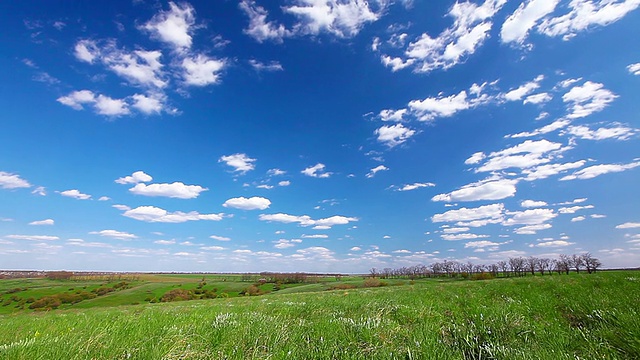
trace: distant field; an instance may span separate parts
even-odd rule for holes
[[[364,288],[363,278],[325,278],[311,284],[297,284],[274,291],[271,282],[257,287],[272,293],[260,296],[218,297],[214,299],[149,304],[142,296],[159,296],[174,289],[197,289],[203,281],[202,276],[160,275],[157,279],[142,277],[131,281],[128,287],[70,305],[66,309],[41,312],[22,310],[0,316],[0,359],[640,359],[640,271],[611,271],[598,273],[508,278],[478,281],[444,281],[437,279],[389,282],[387,286]],[[33,280],[0,280],[0,292],[18,288],[28,289],[1,296],[51,294],[62,289],[68,292],[72,281]],[[237,278],[218,278],[206,274],[202,289],[218,287],[216,293],[238,294],[252,284]],[[88,282],[73,283],[73,289],[95,289],[113,284]],[[336,283],[343,289],[326,291]],[[141,305],[119,305],[137,302]]]

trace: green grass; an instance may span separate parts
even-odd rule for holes
[[[491,359],[640,359],[640,273],[619,271],[591,274],[498,279],[485,281],[459,281],[447,282],[424,280],[397,286],[307,293],[278,293],[262,296],[70,310],[58,310],[45,313],[19,313],[0,316],[1,329],[12,329],[0,332],[0,359]],[[290,291],[312,286],[321,290],[322,283],[285,289]],[[122,290],[118,296],[133,296],[134,291]]]

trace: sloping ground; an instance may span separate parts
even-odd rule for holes
[[[12,330],[0,332],[0,358],[7,359],[424,359],[640,359],[640,272],[603,272],[590,275],[586,274],[451,282],[418,281],[414,285],[264,296],[67,311],[0,316],[1,327]]]

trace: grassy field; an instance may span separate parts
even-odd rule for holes
[[[134,301],[133,289],[156,292],[149,284],[176,285],[170,281],[153,283],[142,280],[137,286],[73,305],[70,309],[45,312],[22,311],[0,316],[0,359],[428,359],[640,359],[640,273],[631,271],[497,279],[481,281],[446,281],[427,279],[413,282],[405,281],[404,285],[324,291],[326,284],[311,284],[277,291],[265,296],[242,297],[109,307],[114,302],[83,309],[78,307],[116,294]],[[347,279],[346,283],[358,284],[362,279]],[[30,286],[13,284],[9,288]]]

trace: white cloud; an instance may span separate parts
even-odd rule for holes
[[[55,236],[41,235],[6,235],[5,238],[19,240],[40,241],[52,241],[59,240],[59,237]]]
[[[141,206],[136,208],[126,210],[122,215],[136,220],[148,222],[179,223],[190,221],[206,220],[215,221],[221,221],[224,217],[224,213],[214,214],[201,214],[195,211],[193,211],[186,213],[180,211],[174,212],[169,212],[161,208],[150,206]]]
[[[448,69],[462,62],[466,56],[472,55],[484,42],[488,37],[493,24],[490,20],[501,8],[507,0],[487,0],[481,5],[469,2],[456,2],[447,14],[454,19],[453,25],[440,33],[437,37],[433,38],[425,32],[416,40],[408,44],[404,53],[405,61],[413,60],[416,72],[428,72],[438,69]]]
[[[176,241],[174,240],[158,240],[153,242],[156,244],[163,245],[172,245],[176,243]]]
[[[115,180],[116,183],[121,184],[135,184],[145,182],[149,182],[153,180],[151,176],[147,174],[142,171],[137,171],[132,174],[132,175],[119,178]]]
[[[98,95],[95,101],[94,107],[97,113],[101,115],[111,116],[115,116],[115,117],[129,114],[130,112],[127,102],[123,99],[114,99],[110,97],[103,95]]]
[[[257,6],[254,0],[242,0],[239,4],[240,9],[249,17],[249,23],[248,28],[244,29],[244,33],[250,36],[260,43],[266,40],[272,40],[276,42],[282,42],[284,38],[292,36],[293,32],[287,29],[281,24],[276,24],[275,22],[267,21],[268,12],[262,6]]]
[[[328,235],[324,234],[318,234],[308,235],[304,234],[300,237],[302,238],[315,239],[325,239],[329,237]]]
[[[212,235],[208,237],[210,238],[219,241],[229,241],[232,240],[228,237],[213,235]]]
[[[89,63],[93,63],[94,59],[100,56],[100,50],[95,42],[91,40],[87,39],[82,39],[84,40],[79,40],[76,44],[74,48],[74,54],[77,59],[81,61],[84,61]]]
[[[183,199],[190,199],[197,198],[201,192],[209,190],[198,185],[186,185],[181,182],[175,182],[170,184],[166,183],[149,184],[139,183],[128,190],[133,194],[153,197],[158,196]]]
[[[561,214],[572,214],[578,211],[586,209],[592,209],[595,207],[592,205],[584,205],[586,206],[581,206],[563,207],[558,209],[558,212]]]
[[[357,247],[354,247],[350,248],[350,251],[359,251],[363,250],[361,248],[356,246]]]
[[[520,168],[524,169],[545,163],[550,162],[554,155],[567,149],[562,147],[563,144],[551,142],[545,139],[537,141],[527,140],[520,144],[488,155],[488,160],[481,166],[474,171],[479,172],[485,172],[501,170],[511,168]],[[546,153],[551,153],[545,157]]]
[[[534,80],[524,84],[517,88],[509,91],[505,95],[504,93],[504,98],[508,101],[518,101],[530,94],[534,91],[540,87],[540,82],[544,79],[544,75],[540,75]]]
[[[504,210],[504,206],[501,202],[497,204],[486,205],[475,208],[462,208],[448,211],[444,213],[433,215],[431,219],[433,223],[442,222],[468,222],[476,220],[502,220]]]
[[[520,203],[521,207],[529,208],[534,207],[541,207],[549,205],[547,203],[543,201],[525,200]]]
[[[393,57],[385,55],[380,56],[382,64],[386,67],[390,67],[392,72],[395,72],[401,70],[414,64],[416,60],[414,59],[403,59],[399,57]]]
[[[590,217],[593,218],[597,219],[602,218],[606,218],[606,215],[600,214],[591,214]]]
[[[314,229],[327,229],[337,225],[345,225],[360,220],[354,217],[336,216],[315,220],[308,216],[309,215],[298,216],[281,213],[275,214],[262,214],[259,216],[259,220],[264,221],[272,221],[284,223],[298,223],[303,226],[310,226],[315,225]]]
[[[100,201],[107,201],[111,200],[111,198],[106,196],[102,196],[97,200]]]
[[[129,240],[139,238],[136,235],[124,232],[122,232],[114,230],[104,230],[100,231],[93,231],[88,234],[94,234],[99,235],[105,237],[109,237],[114,239],[125,240]]]
[[[253,68],[253,69],[259,72],[264,71],[272,72],[275,71],[282,71],[284,70],[281,64],[277,61],[272,61],[267,64],[261,62],[253,59],[251,59],[250,61],[249,59],[249,63]]]
[[[497,180],[483,181],[466,185],[457,190],[444,194],[440,194],[433,197],[431,201],[443,201],[447,202],[464,201],[493,200],[498,200],[514,196],[516,192],[516,185],[519,180],[502,179]]]
[[[374,177],[377,172],[382,171],[388,171],[389,169],[389,168],[383,165],[380,165],[376,167],[371,169],[369,173],[366,174],[367,179],[368,178],[370,178]]]
[[[54,225],[54,220],[52,219],[44,219],[46,220],[34,221],[29,223],[29,225]]]
[[[81,193],[81,192],[76,189],[71,189],[73,190],[68,190],[60,192],[60,195],[67,197],[71,197],[80,200],[87,200],[91,198],[91,195]]]
[[[148,87],[163,88],[167,86],[168,82],[163,79],[164,75],[162,71],[163,66],[159,59],[163,54],[159,51],[152,51],[136,50],[131,53],[127,53],[123,51],[112,48],[101,59],[105,65],[115,73],[129,81],[133,84]]]
[[[260,184],[262,185],[257,185],[256,188],[263,189],[268,189],[266,190],[272,189],[275,187],[272,185],[264,184]]]
[[[83,104],[92,104],[96,102],[95,96],[93,92],[88,90],[81,90],[79,91],[72,91],[69,95],[60,97],[56,100],[64,105],[66,105],[76,110],[83,110]]]
[[[523,180],[530,181],[542,179],[564,172],[568,170],[578,168],[583,166],[586,162],[585,160],[581,160],[576,162],[571,163],[557,164],[550,164],[538,166],[531,169],[524,169],[521,173],[527,176]]]
[[[200,247],[201,250],[210,251],[220,251],[225,249],[224,247],[218,246],[207,246],[203,247]]]
[[[414,190],[420,188],[430,187],[434,187],[436,185],[432,183],[414,183],[412,184],[407,184],[397,189],[397,191],[409,191]]]
[[[416,131],[405,127],[401,124],[397,124],[389,126],[383,126],[374,131],[377,136],[377,140],[389,147],[394,147],[403,143],[411,137],[415,135]]]
[[[553,98],[549,93],[543,92],[544,93],[540,93],[527,96],[523,102],[523,104],[529,104],[527,103],[535,104],[539,104],[544,103],[549,101]]]
[[[502,243],[498,243],[485,240],[480,240],[482,241],[473,241],[466,243],[464,247],[467,248],[479,248],[490,247],[494,247],[502,245]]]
[[[566,116],[570,119],[573,119],[585,117],[602,110],[618,97],[618,96],[607,89],[605,89],[603,84],[587,81],[581,86],[575,86],[568,92],[562,96],[564,102],[569,104],[570,113]]]
[[[185,58],[182,63],[182,65],[185,71],[184,76],[185,83],[188,85],[199,86],[203,86],[219,83],[219,72],[225,67],[226,62],[223,60],[212,59],[202,54],[200,54],[192,58]]]
[[[267,171],[267,175],[272,176],[278,176],[285,175],[286,173],[286,171],[276,168],[275,168]]]
[[[557,217],[558,214],[551,209],[545,209],[540,208],[536,209],[530,209],[523,211],[511,212],[507,212],[507,216],[511,216],[502,223],[507,226],[520,225],[537,225],[545,223],[547,221]]]
[[[325,165],[321,163],[319,163],[311,167],[309,167],[301,171],[301,173],[307,176],[318,178],[327,178],[331,176],[333,174],[330,172],[326,172],[324,171],[325,167]]]
[[[278,185],[281,186],[288,186],[292,183],[290,181],[286,180],[278,182]]]
[[[275,243],[274,247],[278,249],[284,249],[288,248],[296,246],[294,245],[296,244],[292,242],[289,240],[285,239],[281,239],[273,242]]]
[[[599,141],[600,140],[610,139],[621,140],[627,140],[629,139],[638,133],[638,129],[630,128],[616,123],[615,126],[607,128],[603,127],[593,130],[586,126],[581,125],[579,126],[571,126],[567,128],[566,133],[582,139]]]
[[[539,231],[548,229],[552,227],[552,225],[547,223],[541,223],[543,224],[529,225],[514,229],[514,233],[522,235],[531,235],[535,234]]]
[[[535,246],[540,247],[563,247],[571,245],[576,243],[566,241],[564,240],[556,240],[552,241],[548,241],[539,243]]]
[[[468,165],[476,164],[486,158],[486,155],[482,152],[477,152],[473,154],[467,159],[466,159],[464,163]]]
[[[132,107],[145,114],[160,114],[165,107],[164,102],[165,98],[164,95],[160,95],[158,94],[149,96],[140,94],[134,94],[132,97],[134,101]]]
[[[618,229],[627,229],[636,228],[640,228],[640,222],[628,222],[616,226],[615,228]]]
[[[19,175],[11,173],[0,171],[0,188],[6,189],[27,188],[33,186],[29,182],[19,177]]]
[[[144,24],[141,28],[150,32],[155,37],[161,41],[173,46],[176,51],[181,51],[188,50],[192,44],[192,27],[195,22],[195,11],[191,5],[187,3],[176,4],[172,2],[169,2],[170,9],[167,11],[161,11],[152,18],[151,20]]]
[[[267,209],[271,205],[271,201],[269,199],[261,197],[253,197],[249,198],[241,197],[228,199],[222,206],[227,207],[234,208],[244,210],[262,210]]]
[[[322,32],[326,32],[341,38],[349,38],[357,35],[362,28],[367,23],[377,21],[380,17],[389,2],[385,1],[374,0],[369,2],[358,0],[293,0],[294,5],[282,7],[284,12],[292,14],[298,18],[299,22],[294,27],[296,33],[302,34],[317,35]],[[372,8],[373,3],[378,6],[378,10]]]
[[[384,109],[386,110],[381,110],[378,116],[379,116],[380,120],[385,121],[403,122],[403,118],[407,113],[407,109],[394,110],[390,109]]]
[[[571,219],[571,222],[577,222],[582,221],[586,219],[585,216],[577,216],[579,217],[575,217]]]
[[[634,10],[640,5],[640,1],[636,0],[601,0],[597,2],[590,0],[572,0],[569,4],[570,12],[561,16],[546,19],[538,26],[537,31],[548,36],[563,36],[563,40],[568,40],[579,32],[589,29],[595,25],[606,26],[621,19],[628,13]]]
[[[560,179],[562,181],[580,179],[590,179],[605,174],[625,171],[640,166],[640,162],[632,162],[634,163],[622,164],[604,164],[591,166],[578,171],[573,173],[572,175],[568,175]]]
[[[457,233],[466,232],[470,230],[470,228],[468,227],[447,227],[449,228],[445,228],[441,231],[446,234],[453,234]]]
[[[502,43],[509,43],[514,42],[521,45],[526,39],[530,30],[537,24],[539,20],[553,12],[559,1],[560,0],[530,0],[526,2],[522,2],[518,8],[506,19],[502,26],[500,34]]]
[[[242,174],[246,173],[246,172],[254,169],[255,167],[254,163],[258,160],[250,158],[245,154],[238,153],[226,156],[222,156],[217,162],[224,162],[229,166],[233,167],[235,172],[239,172]]]
[[[505,138],[515,138],[530,137],[549,133],[563,128],[570,124],[572,120],[561,118],[551,123],[537,129],[531,132],[523,132],[515,134],[507,135],[506,134]]]
[[[467,240],[482,238],[486,238],[490,236],[486,235],[480,235],[468,233],[463,233],[459,234],[444,234],[440,237],[444,240],[450,241]]]
[[[434,97],[428,97],[422,100],[413,100],[409,102],[409,108],[418,115],[419,120],[426,121],[432,120],[437,117],[449,117],[462,110],[468,109],[475,105],[467,99],[467,92],[464,90],[456,95],[451,95],[447,97],[442,96]]]
[[[45,196],[47,195],[46,190],[46,188],[42,186],[38,186],[40,187],[37,187],[30,193],[35,194],[41,196]],[[1,177],[2,179],[2,174],[0,171],[0,185],[2,182]],[[0,186],[1,188],[1,184]]]
[[[640,75],[640,63],[635,63],[627,66],[627,69],[631,74],[636,75]]]

